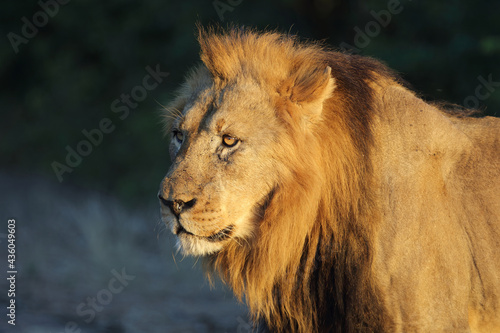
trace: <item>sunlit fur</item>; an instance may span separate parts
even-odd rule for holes
[[[264,90],[282,127],[276,129],[279,142],[273,142],[276,178],[266,202],[255,203],[254,218],[247,222],[245,236],[238,240],[226,242],[220,251],[208,255],[205,262],[209,273],[218,272],[240,298],[244,298],[256,323],[273,332],[450,331],[496,331],[500,330],[500,192],[500,122],[495,119],[460,119],[422,101],[402,85],[393,73],[380,63],[372,59],[330,51],[313,43],[300,43],[293,37],[276,33],[257,33],[246,29],[217,32],[200,30],[199,38],[202,64],[192,71],[170,108],[182,111],[194,93],[207,84],[220,91],[250,77]],[[259,161],[248,161],[249,168]]]

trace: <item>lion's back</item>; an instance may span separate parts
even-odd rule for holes
[[[472,151],[469,156],[462,157],[457,165],[456,178],[457,182],[454,205],[462,227],[466,234],[472,261],[473,259],[471,305],[469,311],[469,319],[471,327],[483,331],[491,331],[500,330],[500,185],[500,119],[489,117],[477,119],[473,118],[458,119],[455,123],[472,142]],[[489,325],[484,323],[490,321]]]
[[[488,329],[500,329],[500,228],[500,124],[500,119],[490,118],[458,118],[445,114],[437,108],[424,102],[402,87],[387,87],[374,128],[375,144],[373,157],[375,174],[380,189],[376,199],[380,208],[381,223],[376,243],[375,272],[391,316],[404,323],[418,322],[420,326],[428,321],[430,330],[473,326],[479,328],[489,321]]]

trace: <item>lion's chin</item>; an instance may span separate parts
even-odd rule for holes
[[[234,226],[231,225],[208,236],[200,236],[187,231],[178,221],[171,230],[177,237],[177,248],[185,255],[199,256],[212,254],[219,251],[223,248],[223,244],[229,240],[234,230]]]
[[[206,255],[213,254],[220,251],[223,247],[223,242],[212,242],[186,233],[182,233],[177,235],[177,247],[184,255],[201,256]]]

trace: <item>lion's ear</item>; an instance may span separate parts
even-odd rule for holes
[[[284,82],[279,90],[280,95],[288,99],[292,102],[307,110],[310,116],[316,117],[321,115],[324,102],[331,97],[335,87],[335,80],[331,75],[331,69],[330,65],[325,67],[311,69],[310,67],[300,68],[289,78]]]

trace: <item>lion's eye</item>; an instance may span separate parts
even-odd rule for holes
[[[237,138],[229,135],[224,135],[222,138],[222,139],[224,146],[229,147],[234,147],[239,141]]]
[[[173,133],[174,138],[180,143],[182,143],[183,139],[183,133],[178,130],[174,130]]]

